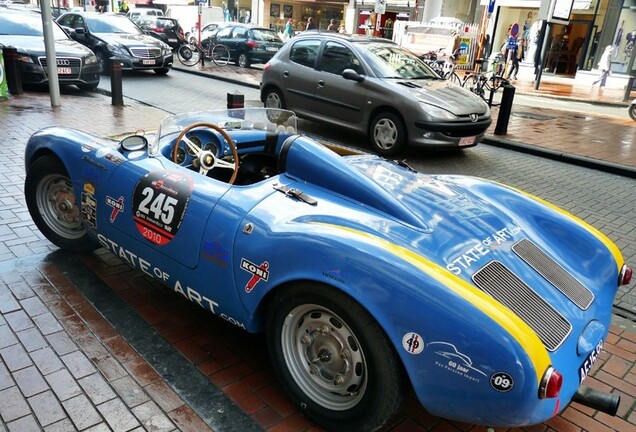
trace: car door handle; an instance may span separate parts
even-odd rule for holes
[[[283,74],[284,77],[288,77],[289,76],[289,72],[288,71],[284,71]]]
[[[319,80],[318,83],[318,87],[324,87],[325,82],[323,81],[325,80]]]

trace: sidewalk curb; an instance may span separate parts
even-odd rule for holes
[[[497,137],[493,135],[486,135],[482,143],[484,144],[512,150],[534,155],[583,167],[594,169],[631,178],[636,178],[636,169],[628,166],[572,154],[558,151],[520,142]]]
[[[556,95],[546,94],[539,93],[525,90],[515,86],[516,91],[516,95],[521,95],[555,100],[576,102],[583,103],[587,103],[591,105],[596,105],[600,106],[613,107],[627,108],[630,104],[630,102],[617,102],[605,101],[593,100],[577,97],[569,97]]]

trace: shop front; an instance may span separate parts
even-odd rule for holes
[[[344,22],[348,0],[323,2],[315,1],[288,1],[266,0],[264,1],[256,0],[252,2],[252,7],[254,11],[252,15],[252,23],[274,29],[282,35],[287,22],[291,19],[293,29],[297,33],[305,30],[310,16],[317,29],[325,30],[332,19],[336,21],[339,28]]]

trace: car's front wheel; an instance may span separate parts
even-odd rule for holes
[[[264,102],[264,107],[269,108],[286,109],[284,98],[282,94],[277,88],[272,88],[267,90],[265,95]]]
[[[110,72],[110,63],[108,57],[102,52],[104,51],[96,50],[95,53],[97,59],[98,69],[100,74],[107,74],[107,76]]]
[[[273,299],[268,310],[267,338],[269,351],[275,370],[284,389],[303,413],[320,425],[330,430],[373,431],[383,426],[401,406],[404,383],[398,358],[386,335],[370,314],[355,301],[343,293],[322,284],[308,282],[287,287]]]
[[[83,225],[80,207],[77,202],[72,183],[63,164],[55,156],[42,156],[32,163],[28,170],[25,183],[25,196],[28,209],[36,225],[46,238],[58,247],[73,252],[82,253],[89,252],[97,248],[97,244],[90,240]],[[93,199],[91,194],[87,199]]]
[[[379,154],[385,156],[391,156],[403,151],[406,145],[406,131],[403,122],[399,116],[391,112],[383,112],[376,116],[371,123],[369,134],[371,144],[374,150]]]

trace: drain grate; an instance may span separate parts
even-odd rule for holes
[[[549,120],[553,120],[555,117],[547,115],[529,112],[513,112],[512,115],[518,117],[530,119],[535,120],[545,121]]]

